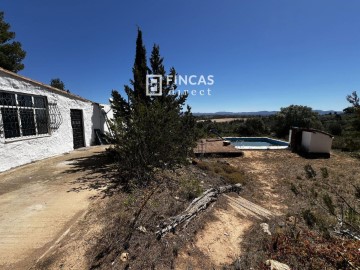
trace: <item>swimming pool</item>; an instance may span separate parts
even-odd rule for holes
[[[266,137],[227,137],[223,139],[230,141],[232,145],[233,145],[238,149],[244,149],[242,150],[251,149],[255,150],[270,149],[285,149],[289,146],[288,142],[283,141]]]

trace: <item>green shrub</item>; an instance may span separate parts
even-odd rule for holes
[[[291,184],[290,189],[296,196],[300,193],[297,189],[295,185],[292,183]]]
[[[325,180],[327,177],[328,179],[329,175],[328,171],[326,167],[323,167],[319,170],[321,170],[322,176]]]
[[[316,223],[316,219],[315,215],[311,212],[312,211],[308,209],[304,211],[302,215],[306,223],[310,228],[314,227],[314,226]]]
[[[227,183],[232,184],[245,184],[246,182],[246,177],[244,173],[244,172],[238,170],[237,168],[230,165],[226,163],[218,162],[213,162],[209,163],[201,161],[197,163],[197,165],[200,169],[207,171],[211,171],[211,172],[221,176]]]
[[[333,135],[337,136],[341,136],[342,134],[343,129],[342,128],[341,124],[338,122],[334,122],[336,123],[331,123],[328,128],[329,132]]]
[[[360,185],[354,185],[355,191],[355,197],[358,199],[360,199]]]
[[[347,222],[355,226],[356,227],[360,225],[360,216],[354,209],[350,208],[345,211],[345,220],[347,220]]]
[[[226,174],[223,174],[224,178],[226,179],[229,184],[244,184],[246,183],[246,179],[243,173],[238,171],[230,173]]]
[[[319,119],[319,115],[315,112],[310,107],[297,105],[292,105],[285,108],[281,108],[280,112],[275,115],[275,121],[273,129],[278,137],[284,137],[289,134],[289,130],[292,126],[309,128],[313,128],[322,129],[322,124]]]
[[[194,179],[184,179],[180,181],[180,196],[188,200],[192,200],[198,197],[203,193],[203,189],[198,180]]]
[[[308,164],[304,166],[305,174],[306,172],[306,177],[309,179],[315,178],[316,177],[316,173],[315,171],[310,164]]]
[[[328,194],[324,194],[323,199],[324,203],[327,207],[329,211],[332,215],[335,215],[335,207],[333,203],[332,199]]]

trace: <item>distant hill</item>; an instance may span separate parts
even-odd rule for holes
[[[255,112],[224,112],[204,113],[192,113],[196,116],[233,116],[231,117],[238,116],[267,116],[275,114],[279,112],[280,111],[259,111]],[[320,114],[321,115],[323,115],[331,113],[336,113],[340,114],[344,112],[341,111],[327,110],[326,111],[322,110],[313,110],[316,112]]]

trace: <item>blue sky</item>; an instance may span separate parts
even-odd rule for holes
[[[195,112],[278,110],[291,104],[305,105],[324,110],[330,109],[341,110],[348,106],[345,96],[360,87],[360,1],[309,0],[295,1],[284,0],[164,1],[123,1],[109,0],[95,1],[53,0],[49,1],[31,0],[1,0],[0,7],[5,13],[5,19],[16,33],[16,40],[20,41],[27,52],[24,69],[20,74],[48,84],[51,78],[59,77],[72,92],[97,102],[107,103],[112,88],[123,92],[123,85],[128,84],[134,59],[137,26],[141,26],[148,56],[154,43],[158,43],[167,69],[173,65],[179,74],[214,75],[215,84],[211,88],[211,96],[191,96],[188,101]]]

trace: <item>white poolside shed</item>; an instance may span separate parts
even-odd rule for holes
[[[333,138],[332,136],[326,133],[321,132],[317,131],[303,131],[302,134],[302,146],[304,151],[311,153],[323,153],[330,154]]]
[[[76,95],[30,79],[0,68],[0,172],[34,161],[65,153],[81,147],[86,147],[94,144],[96,136],[95,130],[104,131],[105,121],[105,113],[101,105]]]
[[[331,146],[332,148],[332,142],[334,137],[330,134],[319,130],[307,128],[299,128],[293,127],[290,131],[290,146],[293,151],[297,152],[301,152],[309,154],[318,154],[323,155],[330,156]]]

